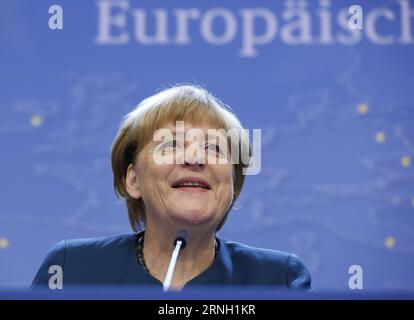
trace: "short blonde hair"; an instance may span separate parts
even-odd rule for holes
[[[127,168],[131,163],[135,163],[135,159],[146,144],[151,141],[154,132],[167,122],[183,120],[190,121],[195,125],[207,122],[214,125],[219,129],[239,129],[241,133],[238,137],[238,142],[241,150],[248,150],[250,155],[251,150],[247,135],[236,115],[222,102],[204,89],[193,85],[180,85],[162,91],[145,99],[132,111],[124,117],[114,141],[111,152],[111,160],[113,175],[114,189],[117,197],[125,200],[132,229],[136,232],[145,228],[145,207],[142,198],[136,199],[130,197],[126,189],[126,180]],[[234,195],[231,203],[224,217],[217,227],[217,231],[221,228],[240,193],[245,179],[242,169],[248,167],[241,161],[237,161],[233,166],[233,178]]]

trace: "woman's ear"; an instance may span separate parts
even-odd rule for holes
[[[134,165],[132,163],[128,166],[127,170],[126,179],[126,189],[130,197],[134,198],[135,199],[139,199],[141,196],[138,177],[135,171]]]

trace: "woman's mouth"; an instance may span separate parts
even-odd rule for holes
[[[181,179],[172,185],[173,188],[181,191],[192,192],[205,192],[211,189],[209,184],[203,180],[202,179],[194,178],[190,178],[186,179]]]

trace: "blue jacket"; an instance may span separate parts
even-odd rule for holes
[[[59,265],[63,271],[63,286],[74,285],[162,285],[159,281],[146,272],[139,264],[136,257],[136,244],[137,234],[123,234],[112,236],[92,239],[70,240],[62,240],[49,250],[33,281],[31,286],[48,286],[50,276],[49,269],[52,265]],[[185,286],[202,285],[272,285],[284,288],[291,288],[310,289],[311,277],[307,268],[297,255],[290,253],[250,247],[243,244],[222,239],[216,237],[219,247],[219,251],[212,265],[199,275],[188,282]]]

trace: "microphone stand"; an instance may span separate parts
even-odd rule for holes
[[[180,249],[184,249],[186,247],[187,241],[187,237],[188,235],[186,231],[182,230],[177,235],[174,241],[175,248],[174,248],[170,261],[167,271],[167,272],[163,285],[163,291],[165,292],[170,291],[172,281],[175,268],[178,256]]]

